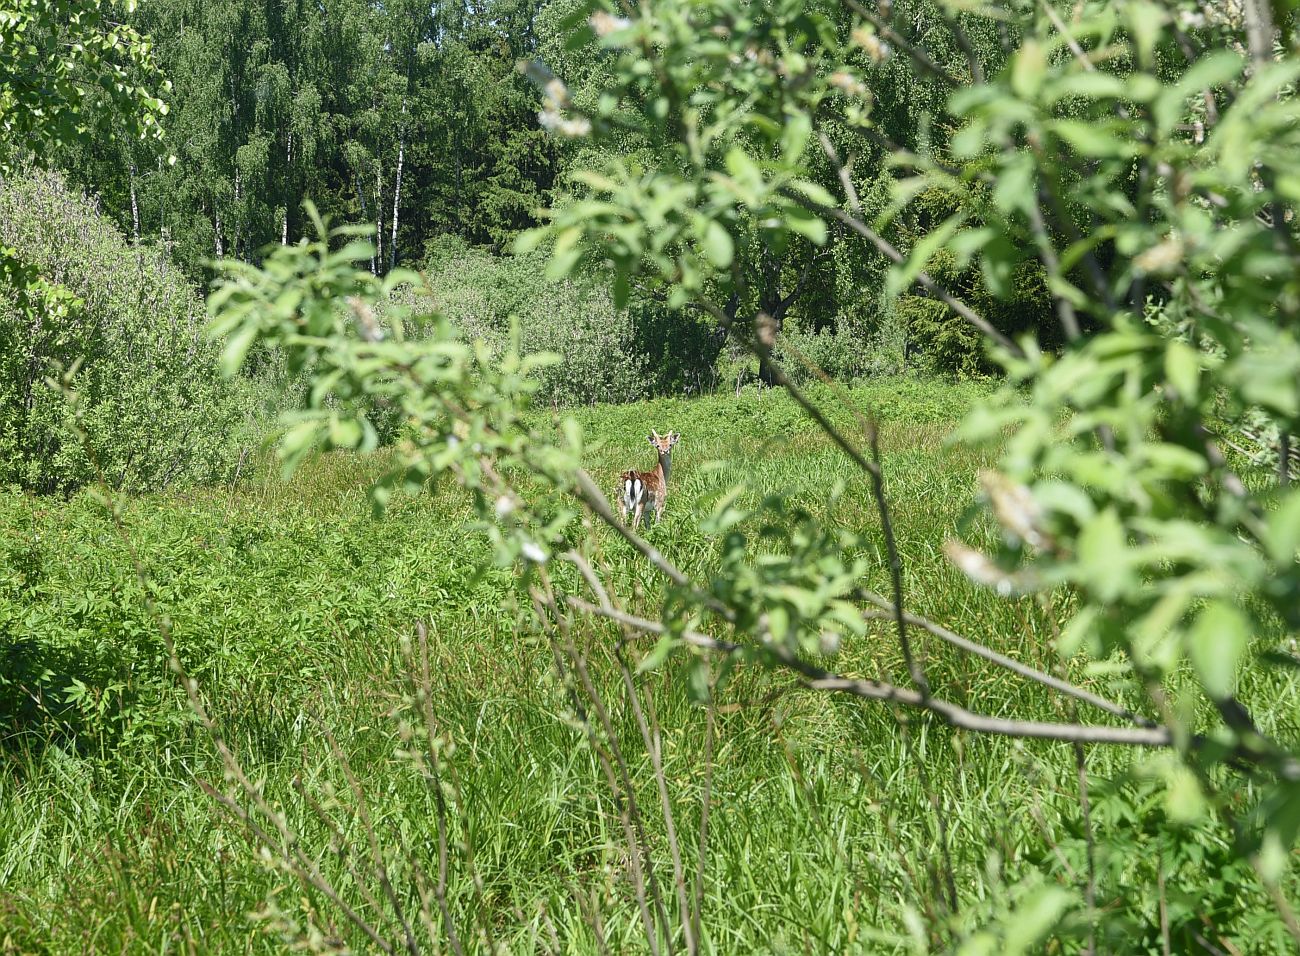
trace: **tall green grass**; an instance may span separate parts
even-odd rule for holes
[[[129,499],[121,518],[156,603],[223,736],[351,906],[372,911],[353,874],[367,841],[327,735],[336,739],[367,798],[379,836],[435,864],[436,797],[402,753],[403,637],[427,621],[431,640],[433,709],[455,780],[448,910],[469,951],[482,947],[481,926],[510,952],[597,952],[594,911],[611,952],[645,952],[613,797],[507,570],[490,566],[466,502],[449,485],[395,500],[383,518],[373,518],[365,490],[384,469],[383,455],[318,458],[286,484],[266,472],[242,486]],[[225,788],[221,763],[178,689],[126,544],[103,507],[87,495],[63,503],[8,493],[0,501],[0,647],[6,654],[0,733],[0,952],[276,952],[309,923],[363,952],[368,946],[321,898],[269,862],[195,782]],[[703,913],[705,952],[920,952],[1006,914],[1032,885],[1081,886],[1086,865],[1074,753],[1069,746],[972,736],[879,705],[800,690],[780,675],[741,671],[719,698]],[[649,428],[680,430],[666,519],[646,533],[671,561],[701,579],[716,565],[717,545],[697,523],[736,484],[750,504],[777,490],[820,515],[863,533],[872,552],[867,586],[888,590],[881,539],[866,483],[780,393],[763,393],[580,410],[590,472],[611,486],[620,469],[650,466]],[[1159,952],[1161,917],[1248,952],[1286,951],[1276,918],[1247,875],[1219,870],[1229,832],[1212,816],[1167,832],[1158,758],[1099,748],[1088,752],[1100,895],[1119,936],[1101,941],[1109,952]],[[1001,600],[970,585],[941,559],[941,542],[959,531],[976,544],[992,530],[965,518],[986,453],[946,443],[945,435],[983,389],[895,379],[853,390],[853,401],[881,415],[885,473],[913,608],[1029,663],[1052,668],[1051,635],[1065,608]],[[707,716],[686,694],[679,661],[636,678],[657,708],[666,781],[693,872]],[[1061,720],[1070,713],[1040,688],[930,642],[924,649],[936,690],[988,713]],[[611,657],[615,630],[593,623],[582,634],[646,813],[652,854],[661,878],[671,870],[652,772]],[[628,607],[656,618],[663,586],[651,568],[608,529],[591,530]],[[835,666],[852,675],[902,679],[905,670],[889,629],[845,646]],[[1242,691],[1266,729],[1294,739],[1297,684],[1260,676]],[[1075,665],[1073,679],[1114,694],[1104,671]],[[331,836],[303,793],[333,816],[341,835]],[[828,490],[840,482],[845,490],[826,515]],[[947,911],[949,879],[964,915]]]

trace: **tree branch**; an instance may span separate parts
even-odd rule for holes
[[[856,0],[843,0],[847,5],[870,23],[890,42],[906,53],[921,68],[953,88],[960,88],[966,85],[932,58],[925,51],[902,36],[881,16]]]
[[[981,658],[1028,679],[1065,694],[1115,716],[1120,717],[1142,727],[1153,728],[1159,725],[1145,717],[1069,682],[1026,665],[956,633],[919,615],[908,613],[904,616],[910,625],[915,626],[965,652]],[[861,599],[876,605],[878,611],[864,610],[863,617],[892,620],[894,612],[892,604],[883,596],[864,590],[857,593]]]
[[[1084,743],[1099,743],[1132,746],[1171,747],[1176,743],[1172,731],[1163,727],[1109,727],[1064,723],[1005,719],[975,713],[948,701],[879,681],[844,677],[803,661],[775,643],[762,646],[782,664],[799,675],[804,686],[810,689],[844,693],[865,699],[883,701],[933,713],[951,726],[984,734]],[[573,596],[566,596],[567,603],[576,610],[622,623],[647,633],[662,635],[668,633],[666,625],[610,608],[604,609]],[[742,649],[743,645],[719,640],[689,629],[681,633],[682,639],[692,646],[729,653]]]
[[[917,274],[916,283],[945,304],[958,315],[1000,346],[1018,357],[1024,357],[1021,347],[995,328],[963,302],[949,293],[935,282],[923,269]],[[894,264],[901,264],[906,259],[896,248],[862,221],[842,210],[817,203],[796,192],[783,190],[783,194],[805,208],[820,215],[831,217],[869,241]]]

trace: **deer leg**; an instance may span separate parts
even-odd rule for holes
[[[624,478],[621,483],[620,492],[618,498],[622,513],[622,518],[625,524],[626,524],[632,511],[634,502],[634,484],[632,480]]]
[[[635,507],[633,519],[633,527],[635,528],[639,527],[643,515],[644,507],[644,500],[638,500]]]

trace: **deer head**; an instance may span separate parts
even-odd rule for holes
[[[657,431],[652,430],[648,438],[649,443],[653,445],[661,456],[665,457],[671,454],[672,447],[682,438],[679,433],[670,431],[667,435],[660,436]]]

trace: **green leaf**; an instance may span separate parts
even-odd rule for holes
[[[595,33],[590,26],[582,25],[569,32],[564,43],[564,50],[571,52],[579,50],[591,43],[595,38]]]
[[[1039,90],[1047,71],[1047,60],[1046,53],[1042,45],[1034,39],[1026,41],[1014,57],[1011,66],[1011,85],[1014,92],[1023,99],[1033,99]]]
[[[1207,807],[1206,799],[1196,776],[1185,766],[1179,764],[1171,767],[1166,774],[1165,810],[1172,821],[1182,824],[1194,824],[1203,818]]]
[[[828,232],[825,222],[815,214],[799,206],[791,206],[786,209],[784,224],[788,229],[803,236],[816,245],[823,245],[827,238]]]
[[[989,226],[959,231],[949,243],[949,247],[955,256],[958,269],[964,269],[969,265],[970,261],[986,244],[994,239],[996,235],[995,231]]]
[[[546,268],[547,279],[556,280],[567,277],[573,270],[581,258],[582,252],[578,245],[578,241],[581,235],[581,229],[575,225],[560,231],[552,253],[552,257]]]
[[[329,441],[334,447],[348,449],[354,448],[361,442],[363,430],[360,424],[354,419],[344,419],[334,418],[330,420],[329,431]]]
[[[788,611],[784,606],[775,605],[767,611],[769,629],[774,639],[779,642],[785,641],[790,631],[790,616]]]
[[[1060,119],[1052,122],[1048,128],[1081,155],[1093,158],[1126,157],[1133,154],[1136,150],[1131,136],[1121,136],[1107,124],[1068,119]]]
[[[516,237],[514,244],[514,251],[518,254],[522,255],[532,252],[551,236],[553,230],[547,226],[525,230]]]
[[[1074,901],[1073,894],[1057,886],[1043,886],[1029,893],[1017,906],[1007,928],[1002,953],[1006,956],[1019,956],[1035,948],[1057,924]]]
[[[1127,542],[1123,527],[1114,509],[1109,508],[1101,512],[1084,527],[1078,538],[1078,560],[1087,583],[1101,602],[1108,603],[1118,597],[1124,590],[1130,576]]]
[[[984,246],[980,262],[981,274],[990,293],[998,299],[1005,300],[1011,295],[1014,272],[1019,260],[1019,254],[1017,249],[1005,234],[998,234],[995,238]]]
[[[1243,67],[1244,61],[1240,54],[1230,50],[1220,50],[1201,54],[1174,86],[1165,88],[1153,105],[1153,116],[1162,132],[1167,133],[1185,113],[1187,99],[1206,90],[1212,90],[1234,79]]]
[[[671,634],[664,634],[656,643],[654,647],[640,661],[637,666],[638,674],[658,669],[679,645],[680,641],[677,637]]]
[[[788,165],[792,166],[799,163],[805,154],[812,130],[810,117],[808,113],[801,110],[786,116],[781,138],[782,159]]]
[[[963,942],[960,948],[957,952],[957,956],[996,956],[1000,953],[1001,942],[993,933],[986,931],[980,931]]]
[[[701,705],[708,703],[710,696],[710,667],[708,659],[696,656],[690,663],[687,675],[687,683],[688,695],[692,702]]]
[[[734,146],[727,153],[724,160],[725,167],[734,179],[740,183],[753,189],[761,189],[763,182],[763,175],[760,169],[751,157],[739,146]]]
[[[1035,169],[1032,159],[1023,155],[1017,155],[1006,163],[999,173],[993,192],[994,204],[1005,214],[1028,210],[1030,205],[1037,202],[1035,182]]]
[[[616,309],[624,309],[629,301],[631,288],[629,276],[626,269],[621,268],[616,270],[613,287],[613,299]]]
[[[1047,97],[1048,101],[1054,103],[1064,98],[1075,97],[1098,100],[1123,97],[1128,92],[1125,81],[1121,77],[1101,71],[1068,74],[1052,83]]]
[[[1085,606],[1067,623],[1056,643],[1057,652],[1064,658],[1071,658],[1085,645],[1095,647],[1100,643],[1095,640],[1095,629],[1100,612],[1095,607]]]
[[[1165,355],[1165,374],[1169,382],[1177,392],[1181,400],[1189,404],[1195,404],[1199,389],[1200,363],[1200,352],[1181,340],[1172,340],[1167,347]]]
[[[1250,621],[1245,614],[1233,605],[1223,601],[1216,601],[1207,605],[1199,614],[1187,637],[1187,651],[1193,667],[1208,695],[1216,700],[1230,696],[1234,688],[1238,666],[1247,649],[1252,629]]]
[[[1154,50],[1168,17],[1164,9],[1156,4],[1148,2],[1128,3],[1124,9],[1128,16],[1129,24],[1137,50],[1140,64],[1146,66],[1152,63]]]
[[[1162,473],[1160,477],[1183,481],[1193,479],[1205,473],[1209,464],[1204,456],[1193,450],[1172,443],[1152,442],[1143,447],[1143,456],[1149,464]]]
[[[837,205],[834,198],[828,190],[816,183],[805,179],[795,179],[788,183],[789,187],[800,193],[816,204],[834,209]]]
[[[1288,565],[1296,560],[1296,553],[1300,546],[1300,490],[1292,490],[1284,499],[1277,510],[1270,515],[1267,522],[1267,544],[1270,557],[1279,564]]]
[[[946,220],[937,228],[917,242],[906,261],[890,270],[886,284],[886,295],[894,299],[913,284],[937,251],[946,245],[962,224],[965,216],[959,213]]]
[[[707,259],[716,267],[720,269],[726,269],[731,265],[734,255],[734,244],[731,236],[727,229],[716,220],[708,220],[700,237],[701,245]]]
[[[279,452],[282,462],[282,473],[285,478],[290,477],[305,454],[317,444],[320,429],[317,421],[313,419],[301,422],[285,433],[280,443]]]
[[[220,362],[221,373],[228,378],[232,378],[238,373],[244,362],[250,349],[258,334],[259,329],[256,324],[250,321],[231,336],[221,353]]]

